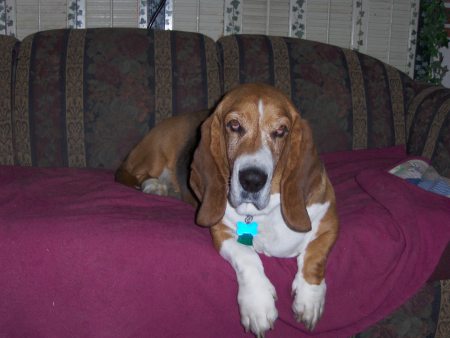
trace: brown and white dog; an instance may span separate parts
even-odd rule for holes
[[[312,331],[323,313],[326,290],[324,275],[327,257],[337,237],[338,225],[334,191],[314,146],[311,129],[306,121],[302,119],[292,103],[284,94],[270,86],[259,84],[248,84],[239,86],[227,93],[209,117],[206,112],[178,116],[164,121],[155,128],[136,146],[116,173],[117,180],[130,185],[136,185],[149,192],[158,192],[162,186],[163,194],[173,191],[185,200],[194,204],[198,201],[197,224],[210,227],[214,244],[219,252],[235,269],[239,286],[238,297],[242,325],[256,335],[261,336],[272,327],[278,315],[275,305],[276,295],[275,288],[266,276],[258,253],[279,257],[297,257],[298,271],[292,284],[294,299],[292,308],[297,320],[303,322]],[[253,230],[244,234],[248,238],[243,240],[239,229],[240,224],[253,224]],[[200,141],[196,143],[196,132],[203,119]],[[188,149],[195,150],[193,158]],[[195,194],[196,198],[190,194],[190,187]],[[189,163],[191,168],[189,185]]]

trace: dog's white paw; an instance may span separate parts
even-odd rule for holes
[[[168,187],[165,183],[156,178],[150,178],[141,183],[141,188],[142,192],[149,194],[154,194],[162,196],[167,196],[169,188]]]
[[[266,331],[273,328],[274,323],[278,316],[278,312],[275,306],[276,292],[274,287],[267,278],[266,276],[260,276],[260,278],[253,280],[252,283],[240,284],[239,286],[238,299],[241,317],[241,322],[247,332],[250,331],[258,337],[264,337]]]
[[[308,284],[301,275],[297,275],[293,282],[292,289],[293,293],[295,296],[292,308],[298,322],[303,322],[308,329],[312,331],[322,315],[324,308],[326,289],[326,285],[324,280],[318,285]]]

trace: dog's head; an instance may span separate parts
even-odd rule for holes
[[[303,120],[290,100],[282,93],[273,87],[261,84],[246,84],[237,87],[225,95],[211,116],[202,124],[201,141],[195,152],[192,166],[190,184],[201,203],[197,217],[197,224],[211,226],[219,222],[223,216],[228,201],[239,213],[250,205],[260,211],[268,205],[271,194],[281,193],[281,208],[285,222],[292,229],[298,231],[309,231],[311,226],[305,203],[308,197],[310,182],[315,177],[314,173],[320,164],[313,144],[311,130],[308,124]]]

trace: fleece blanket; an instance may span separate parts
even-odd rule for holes
[[[213,249],[208,230],[194,225],[194,209],[180,201],[144,194],[114,183],[112,171],[51,168],[31,168],[2,166],[0,173],[0,337],[109,337],[251,337],[241,328],[237,300],[237,285],[234,271]],[[312,334],[295,321],[291,309],[291,284],[297,269],[295,259],[262,258],[266,273],[277,289],[279,318],[266,337],[347,337],[363,330],[389,314],[407,300],[427,281],[450,237],[450,200],[423,190],[387,172],[394,165],[407,159],[403,147],[382,150],[362,151],[324,155],[323,160],[336,191],[341,227],[340,235],[328,261],[326,275],[328,290],[324,315]]]

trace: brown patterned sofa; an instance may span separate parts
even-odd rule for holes
[[[0,35],[0,166],[52,168],[97,168],[114,170],[132,147],[153,126],[168,116],[213,107],[223,93],[239,83],[258,82],[273,84],[289,95],[312,126],[320,153],[326,153],[364,149],[378,149],[405,145],[409,154],[426,157],[442,175],[450,177],[450,89],[418,83],[389,65],[357,52],[307,40],[257,35],[226,36],[215,42],[200,34],[171,31],[149,31],[138,29],[55,30],[36,33],[20,40]],[[356,337],[448,337],[450,328],[450,282],[450,252],[448,248],[434,274],[416,295],[385,319],[359,333]],[[0,336],[20,336],[25,331],[30,337],[38,336],[27,319],[22,320],[30,326],[30,331],[11,330],[12,322],[22,322],[17,317],[12,321],[0,320]],[[1,234],[9,234],[8,223],[0,214]],[[9,307],[0,309],[0,313],[18,311],[10,302]],[[0,277],[0,288],[8,287],[8,283]]]

